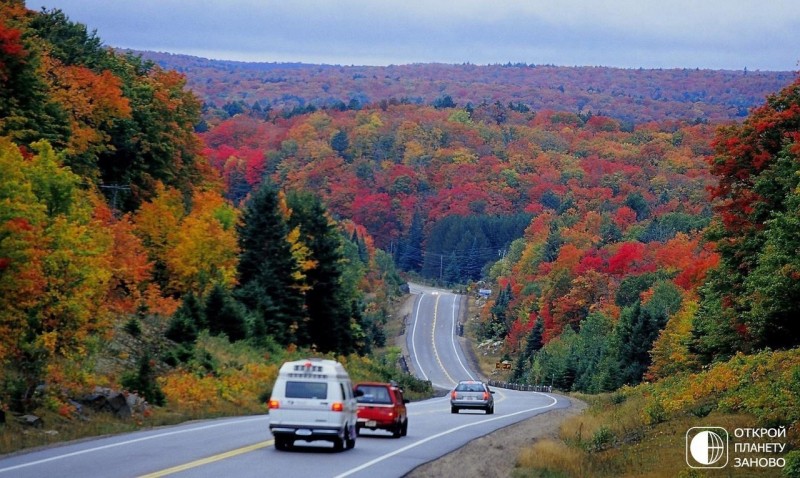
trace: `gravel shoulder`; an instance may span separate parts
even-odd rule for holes
[[[587,405],[581,401],[568,397],[564,397],[572,403],[569,408],[550,411],[496,431],[488,435],[474,440],[467,445],[438,459],[419,466],[404,477],[409,478],[449,478],[453,476],[509,477],[512,473],[519,452],[539,440],[558,436],[560,425],[567,417],[582,413]],[[466,474],[463,470],[470,470]]]

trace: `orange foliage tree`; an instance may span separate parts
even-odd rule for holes
[[[0,346],[0,362],[9,380],[18,385],[12,392],[15,407],[23,409],[31,405],[35,387],[44,381],[54,396],[75,386],[84,385],[88,378],[83,367],[85,356],[97,347],[110,330],[111,321],[107,300],[112,276],[111,259],[112,237],[95,214],[95,206],[101,202],[95,194],[80,187],[81,178],[61,166],[61,159],[47,143],[34,143],[35,153],[26,160],[13,144],[1,142],[0,153],[4,173],[1,187],[3,198],[11,207],[2,209],[0,243],[0,286],[3,290],[0,325],[4,333]]]

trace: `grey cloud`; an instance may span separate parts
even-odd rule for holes
[[[668,2],[649,0],[495,0],[399,1],[373,0],[219,0],[148,0],[107,2],[83,0],[40,0],[44,5],[62,9],[72,19],[96,29],[105,43],[114,46],[197,54],[201,56],[224,55],[232,59],[317,62],[351,64],[381,64],[437,61],[448,63],[499,63],[509,61],[571,65],[584,64],[629,67],[670,67],[796,69],[800,53],[800,11],[791,0],[754,1],[750,0],[676,0]],[[40,7],[28,1],[29,9]]]

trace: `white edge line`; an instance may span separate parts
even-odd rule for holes
[[[414,358],[415,366],[422,375],[425,380],[430,381],[427,375],[424,371],[418,358],[416,350],[415,341],[420,305],[425,294],[423,291],[416,302],[416,310],[414,316],[414,325],[412,329],[412,333],[410,345],[411,346],[413,358]]]
[[[456,357],[463,370],[465,371],[471,380],[474,380],[472,373],[465,365],[462,361],[456,343],[456,321],[456,305],[459,295],[455,294],[454,298],[452,310],[452,318],[453,328],[452,333],[451,340]]]
[[[456,427],[428,437],[387,454],[374,459],[346,472],[335,476],[334,478],[343,478],[352,475],[382,461],[445,435],[470,427],[493,421],[504,419],[513,416],[551,407],[559,401],[552,396],[538,392],[532,392],[549,398],[554,401],[548,405],[537,407],[479,421],[470,423]]]
[[[251,418],[242,420],[228,421],[222,423],[218,423],[187,429],[168,432],[110,444],[51,457],[35,461],[23,463],[9,467],[0,469],[0,473],[3,473],[41,464],[103,450],[128,445],[134,443],[175,435],[213,428],[230,425],[237,425],[244,422],[264,420],[269,417],[263,416],[261,417]]]

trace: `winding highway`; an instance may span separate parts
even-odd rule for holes
[[[480,411],[451,414],[448,397],[442,397],[410,403],[408,436],[397,439],[382,431],[366,431],[358,438],[355,449],[336,453],[327,442],[297,443],[292,451],[277,451],[268,429],[269,415],[264,415],[201,421],[137,432],[69,443],[54,447],[0,457],[0,478],[11,477],[18,478],[52,476],[65,477],[260,477],[401,477],[417,467],[457,449],[474,439],[511,424],[556,409],[569,407],[569,402],[558,395],[496,389],[495,415],[486,415]],[[411,369],[419,377],[430,381],[438,389],[450,389],[458,380],[476,378],[480,375],[470,367],[455,331],[462,312],[462,297],[448,292],[412,285],[411,290],[416,297],[414,309],[406,330],[406,345]]]
[[[411,324],[406,334],[406,338],[410,367],[416,376],[431,381],[433,387],[450,390],[461,380],[478,379],[478,374],[469,367],[457,333],[457,328],[461,315],[462,296],[444,291],[410,283],[410,290],[416,297]]]

